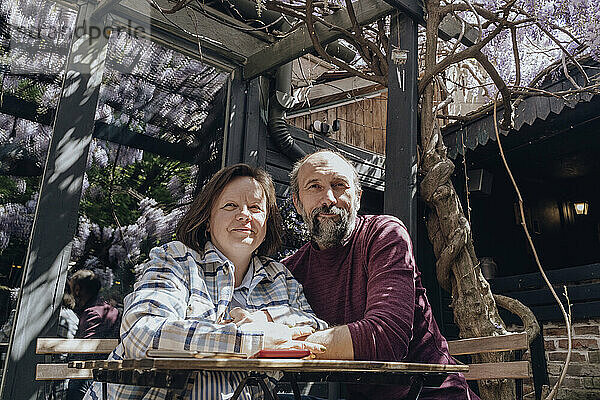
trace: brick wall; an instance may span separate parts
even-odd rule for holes
[[[559,393],[558,399],[600,400],[600,319],[573,323],[573,340],[571,361]],[[546,323],[543,328],[548,367],[548,372],[551,385],[555,383],[562,369],[562,365],[567,355],[567,334],[564,324],[554,323]]]
[[[567,374],[556,399],[565,400],[600,400],[600,319],[594,319],[573,323],[573,349]],[[549,379],[551,386],[555,383],[562,370],[563,364],[567,354],[567,336],[564,323],[543,323],[543,330]],[[533,392],[532,382],[525,382],[524,389],[525,394]],[[526,398],[535,398],[530,395]],[[524,358],[529,358],[527,353]]]

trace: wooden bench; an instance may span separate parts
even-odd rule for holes
[[[38,338],[36,346],[36,353],[47,355],[72,354],[109,354],[118,344],[118,339],[74,339],[52,338]],[[83,369],[69,368],[67,363],[42,363],[36,365],[36,380],[46,380],[44,381],[71,379],[93,379],[92,371]]]
[[[526,351],[529,347],[527,333],[523,332],[521,333],[512,333],[505,335],[482,337],[456,340],[448,342],[449,351],[452,356],[467,356],[478,354],[511,351],[515,351],[515,361],[509,361],[489,363],[469,363],[469,372],[464,373],[465,379],[470,380],[503,379],[517,379],[517,398],[521,399],[523,395],[522,384],[522,379],[529,379],[531,375],[529,362],[521,360],[522,353]]]

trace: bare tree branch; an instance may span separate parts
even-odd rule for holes
[[[571,61],[579,70],[584,78],[585,82],[585,86],[589,84],[589,78],[587,74],[579,62],[575,58],[573,55],[571,55],[558,39],[550,32],[538,21],[536,21],[536,24],[540,30],[546,34],[551,40],[557,44],[562,51],[564,55],[566,55]]]
[[[515,79],[515,86],[519,86],[521,79],[521,71],[519,51],[518,47],[517,38],[517,33],[515,27],[511,27],[510,30],[512,42],[513,54],[514,59],[515,63],[516,74]]]
[[[321,44],[314,29],[314,24],[312,11],[313,9],[312,0],[307,0],[306,5],[306,20],[307,30],[311,39],[311,41],[317,52],[323,59],[364,79],[374,81],[385,86],[387,85],[387,76],[369,75],[336,58],[329,55]]]
[[[528,339],[530,345],[533,339],[539,335],[540,331],[540,326],[533,312],[526,306],[516,299],[494,293],[494,298],[497,305],[505,309],[518,316],[523,323]]]
[[[477,53],[503,29],[503,25],[499,25],[479,43],[451,56],[445,58],[440,62],[435,64],[430,70],[426,70],[419,82],[419,94],[423,94],[424,89],[430,82],[433,77],[450,66],[459,62],[470,58],[474,58],[476,53]]]
[[[561,63],[563,68],[563,72],[566,78],[570,81],[574,88],[579,89],[581,88],[579,84],[572,78],[568,71],[568,68],[565,59],[565,55],[563,52],[561,55]]]
[[[504,113],[502,125],[502,129],[509,130],[511,123],[512,112],[511,95],[510,91],[502,78],[499,74],[494,66],[484,54],[478,51],[474,56],[474,57],[489,75],[501,94],[504,107]]]

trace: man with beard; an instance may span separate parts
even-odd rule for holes
[[[309,228],[312,240],[283,262],[303,285],[306,298],[318,317],[328,322],[333,328],[313,333],[305,340],[324,345],[327,351],[318,358],[417,362],[447,364],[455,364],[448,352],[447,342],[441,334],[435,321],[413,257],[411,240],[405,227],[400,220],[391,216],[357,215],[360,203],[361,191],[358,176],[352,165],[341,155],[328,150],[322,150],[305,157],[295,165],[290,176],[294,205]],[[450,374],[440,388],[424,388],[419,399],[478,399],[470,390],[463,376]],[[408,393],[409,385],[382,386],[348,385],[349,399],[401,399]]]

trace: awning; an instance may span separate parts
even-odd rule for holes
[[[567,99],[543,96],[534,96],[525,98],[518,104],[513,115],[514,121],[513,128],[508,131],[500,130],[501,134],[505,136],[518,132],[525,124],[532,126],[538,120],[546,120],[553,113],[558,115],[566,108],[574,109],[579,103],[589,102],[595,97],[600,97],[600,94],[580,93],[571,96]],[[466,149],[474,150],[480,145],[485,145],[490,139],[495,141],[493,110],[492,106],[488,106],[487,114],[475,120],[464,123],[454,123],[442,128],[444,142],[448,149],[449,158],[455,159],[459,154],[464,155]],[[542,86],[543,90],[555,93],[575,89],[570,81],[561,76],[560,80]],[[572,76],[579,85],[584,86],[582,75],[572,72]],[[503,107],[498,107],[497,114],[500,119],[503,112]],[[596,71],[600,63],[594,62],[592,71]],[[587,71],[590,76],[594,75]]]

